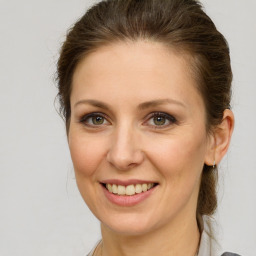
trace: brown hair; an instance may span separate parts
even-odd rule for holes
[[[60,111],[66,122],[66,128],[68,134],[71,111],[70,104],[70,96],[72,88],[72,80],[74,71],[79,62],[89,53],[104,45],[119,41],[125,41],[129,40],[134,41],[144,39],[162,43],[189,55],[191,60],[191,69],[195,78],[197,79],[198,89],[201,94],[205,104],[207,116],[206,128],[209,133],[217,124],[221,123],[223,116],[223,111],[230,107],[232,73],[230,64],[229,49],[226,41],[222,34],[218,31],[212,21],[203,10],[201,4],[195,0],[106,0],[100,2],[89,9],[81,19],[77,21],[67,34],[66,40],[62,46],[57,68],[57,78],[59,91],[58,96],[60,107]],[[217,207],[216,185],[217,183],[217,168],[205,165],[203,169],[202,178],[198,200],[197,213],[201,215],[212,215]]]

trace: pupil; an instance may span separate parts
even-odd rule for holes
[[[165,117],[154,117],[154,123],[157,125],[164,125],[165,123]]]
[[[98,124],[102,124],[103,122],[103,118],[99,116],[98,117],[94,117],[93,119],[93,123],[97,125]]]

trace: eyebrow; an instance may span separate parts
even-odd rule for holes
[[[107,104],[100,101],[91,99],[86,99],[88,100],[81,100],[75,103],[74,107],[76,107],[78,105],[83,104],[87,104],[97,107],[108,110],[110,110],[110,106]]]
[[[186,107],[185,104],[179,101],[172,99],[166,98],[168,99],[160,99],[144,102],[138,105],[138,109],[141,110],[166,104],[174,104],[178,105],[182,107]],[[87,104],[104,109],[109,110],[112,108],[107,104],[97,100],[89,99],[83,99],[85,100],[81,100],[75,103],[74,107],[81,104]]]
[[[155,107],[160,105],[169,104],[175,104],[180,106],[185,107],[185,104],[179,101],[172,99],[166,98],[168,99],[161,99],[149,101],[139,104],[138,108],[142,110],[152,107]]]

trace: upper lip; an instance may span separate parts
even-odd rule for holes
[[[143,184],[156,183],[156,182],[148,180],[131,179],[126,180],[112,179],[108,179],[100,181],[100,183],[107,184],[113,184],[126,186],[134,184],[134,185],[139,184]]]

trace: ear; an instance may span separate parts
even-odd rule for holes
[[[233,131],[234,127],[234,116],[232,111],[228,109],[226,109],[223,114],[223,118],[221,123],[214,128],[214,130],[210,136],[207,147],[207,150],[205,158],[205,164],[210,166],[215,164],[217,165],[219,163],[226,153],[228,149]]]

